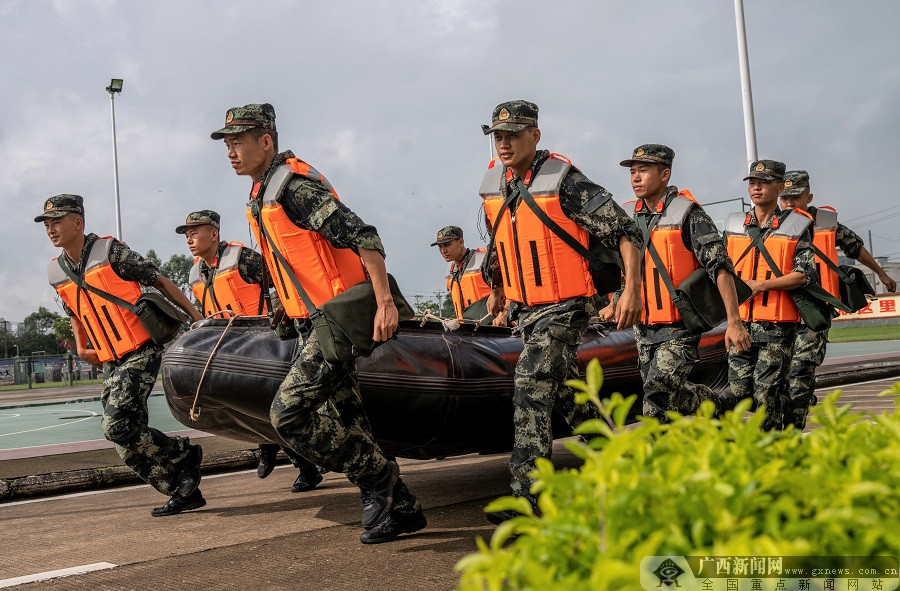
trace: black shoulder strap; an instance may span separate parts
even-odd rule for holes
[[[747,228],[752,239],[751,242],[737,260],[732,263],[736,266],[748,254],[756,247],[762,244],[764,233],[760,231],[758,227]]]
[[[490,269],[492,263],[492,259],[494,251],[495,238],[499,227],[499,222],[503,214],[519,194],[513,191],[506,199],[500,208],[496,217],[492,223],[492,229],[490,239],[487,248],[487,253],[481,267],[482,276],[488,284],[491,284]]]
[[[796,289],[804,292],[810,296],[814,297],[848,313],[852,312],[848,306],[828,292],[817,283],[811,283]],[[782,277],[783,274],[775,262],[766,248],[763,241],[757,247],[761,255],[765,260],[775,277]]]
[[[564,242],[579,254],[586,259],[592,268],[597,269],[608,263],[590,251],[548,216],[538,205],[523,182],[519,179],[516,184],[519,192],[523,200],[541,222],[545,225]],[[608,259],[614,261],[614,256]]]
[[[666,200],[662,211],[651,214],[651,221],[648,223],[645,216],[636,215],[635,220],[642,233],[644,240],[644,245],[641,254],[642,268],[643,264],[644,251],[649,253],[673,302],[677,302],[681,300],[681,295],[677,292],[669,274],[666,269],[660,255],[650,239],[651,232],[655,228],[662,216],[663,211],[667,208],[674,196],[669,196]]]
[[[265,225],[261,220],[261,216],[257,213],[255,217],[256,221],[261,233],[261,237],[265,240],[268,247],[271,251],[288,276],[301,298],[310,315],[310,319],[314,318],[320,313],[316,307],[287,262],[283,255],[275,245]]]
[[[840,280],[846,284],[848,284],[852,282],[848,275],[825,254],[813,244],[812,247],[816,255],[825,262],[825,263],[832,271],[836,273]]]
[[[85,282],[82,275],[77,275],[62,261],[62,257],[58,257],[57,261],[60,267],[66,275],[82,289],[82,288],[131,312],[135,313],[137,309],[134,304],[93,286]],[[80,297],[76,296],[78,301],[80,307]],[[80,315],[80,310],[76,312]]]
[[[262,315],[264,310],[268,309],[270,311],[272,310],[271,297],[269,293],[269,275],[266,263],[264,259],[261,262],[262,272],[261,272],[260,295],[258,306],[257,315]]]

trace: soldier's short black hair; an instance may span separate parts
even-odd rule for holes
[[[252,128],[246,131],[257,140],[267,133],[272,138],[274,147],[275,154],[279,154],[278,141],[278,134],[276,130],[256,127],[257,128]]]

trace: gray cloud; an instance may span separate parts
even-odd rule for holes
[[[243,206],[250,182],[230,172],[221,143],[208,140],[230,106],[266,101],[276,105],[281,143],[325,172],[347,204],[380,230],[388,250],[388,266],[410,295],[443,289],[444,263],[429,245],[437,228],[453,223],[464,228],[469,244],[477,243],[478,185],[489,155],[489,143],[479,130],[497,102],[527,97],[541,105],[542,146],[566,155],[622,202],[631,198],[627,175],[617,163],[641,142],[664,142],[677,149],[673,181],[706,202],[745,196],[745,154],[733,12],[731,2],[479,2],[464,0],[434,3],[354,2],[309,3],[291,2],[77,2],[5,2],[0,7],[4,119],[0,126],[0,198],[5,207],[0,227],[9,249],[0,268],[0,316],[20,320],[39,305],[56,306],[43,273],[55,250],[32,219],[47,195],[73,191],[86,197],[88,228],[101,234],[115,233],[109,98],[104,89],[112,76],[126,79],[116,107],[124,238],[138,252],[154,248],[163,259],[188,250],[174,229],[190,210],[213,207],[223,214],[223,237],[250,242]],[[900,182],[900,41],[895,32],[900,6],[895,0],[874,0],[867,3],[760,0],[745,4],[760,156],[782,159],[791,167],[810,170],[817,203],[834,205],[846,220],[900,205],[896,190]],[[900,253],[896,221],[889,210],[881,220],[856,230],[873,230],[876,254]]]

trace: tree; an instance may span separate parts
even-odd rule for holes
[[[186,294],[190,294],[190,288],[189,279],[190,271],[193,265],[193,261],[189,256],[182,254],[173,254],[169,260],[158,267],[162,275],[170,279]]]
[[[152,264],[158,269],[162,266],[162,262],[157,254],[154,249],[151,249],[146,252],[145,259]]]
[[[53,331],[57,339],[57,342],[63,347],[70,350],[76,350],[76,344],[74,334],[72,328],[70,319],[60,315],[53,323]]]
[[[54,328],[54,322],[64,317],[41,306],[38,310],[27,316],[19,328],[16,340],[20,355],[27,355],[36,351],[59,352],[59,343]]]

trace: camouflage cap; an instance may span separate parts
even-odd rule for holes
[[[222,139],[227,135],[241,133],[253,128],[260,128],[276,130],[274,107],[268,103],[262,104],[249,104],[242,107],[233,107],[226,112],[225,127],[214,132],[209,136],[214,140]]]
[[[47,199],[44,204],[43,212],[34,218],[34,222],[41,222],[46,218],[60,218],[71,213],[84,214],[83,198],[81,196],[72,194],[58,194]]]
[[[776,180],[780,181],[783,179],[786,167],[784,163],[773,160],[759,160],[752,163],[750,167],[748,176],[743,179],[745,182],[751,178],[758,178],[764,180],[771,181]]]
[[[629,167],[635,162],[643,162],[660,164],[670,169],[675,155],[673,150],[667,146],[659,144],[644,144],[635,149],[631,159],[621,161],[620,166]]]
[[[810,188],[809,174],[805,170],[799,170],[786,172],[784,176],[784,189],[779,193],[779,197],[799,195]]]
[[[456,226],[446,226],[438,231],[436,241],[430,245],[433,246],[446,243],[463,238],[463,233],[462,229]]]
[[[491,126],[481,125],[485,136],[495,131],[509,131],[515,133],[523,130],[528,127],[532,126],[537,127],[538,115],[538,106],[531,102],[523,100],[514,100],[499,104],[494,110],[492,114],[492,121]]]
[[[210,210],[201,210],[187,214],[185,224],[179,226],[174,230],[179,234],[185,234],[189,227],[206,225],[210,225],[218,229],[220,226],[220,216],[217,212]]]

